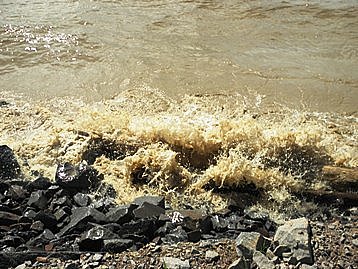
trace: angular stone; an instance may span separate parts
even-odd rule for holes
[[[118,223],[121,224],[127,222],[128,222],[132,219],[133,215],[133,211],[136,207],[136,205],[130,204],[131,205],[126,205],[118,206],[114,208],[111,208],[106,215],[108,222]]]
[[[19,176],[21,172],[20,167],[14,154],[12,150],[12,149],[5,145],[0,145],[0,180],[11,179],[13,179]]]
[[[73,165],[70,163],[66,163],[58,165],[55,177],[56,183],[65,189],[72,191],[81,190],[88,190],[92,188],[98,187],[99,183],[103,176],[99,175],[98,171],[92,167],[83,163],[77,166]]]
[[[135,217],[140,219],[145,218],[159,217],[160,215],[165,213],[165,209],[161,207],[151,204],[147,202],[144,202],[142,205],[134,210],[133,213]]]
[[[31,226],[30,229],[41,232],[42,231],[44,230],[44,224],[40,221],[34,221]]]
[[[78,193],[74,195],[73,198],[77,205],[81,207],[84,207],[88,205],[90,201],[90,199],[88,195],[83,193]]]
[[[81,239],[79,243],[79,247],[81,251],[101,251],[104,245],[104,240],[107,239],[114,239],[118,238],[118,236],[109,230],[102,226],[96,226],[85,232],[81,235]]]
[[[28,194],[26,190],[21,186],[17,185],[11,185],[8,190],[7,192],[7,196],[11,197],[11,199],[17,200],[21,200],[25,199]]]
[[[0,212],[0,225],[10,225],[18,222],[20,218],[21,217],[17,215],[9,212],[1,211]]]
[[[168,257],[164,257],[163,256],[162,261],[165,267],[163,268],[172,269],[190,269],[190,265],[189,260],[182,261],[182,260],[178,258]]]
[[[48,203],[48,199],[47,199],[44,191],[42,190],[37,190],[39,191],[32,192],[27,204],[32,207],[35,207],[40,209],[44,209],[46,208]]]
[[[277,231],[274,237],[275,242],[282,246],[287,246],[291,250],[292,254],[292,259],[289,261],[294,264],[300,263],[307,264],[313,264],[313,256],[311,243],[310,228],[309,221],[305,218],[301,218],[288,221],[283,225],[278,227]]]
[[[60,237],[76,229],[78,229],[82,230],[86,228],[86,223],[91,222],[97,223],[100,224],[105,222],[106,218],[104,214],[93,208],[87,207],[81,207],[74,209],[70,218],[70,223],[63,228],[58,234]]]
[[[114,253],[119,253],[126,250],[132,246],[133,245],[133,241],[129,239],[108,239],[103,241],[103,248],[102,250],[107,252]]]
[[[54,214],[55,219],[56,217],[57,222],[62,222],[68,215],[68,213],[62,208],[58,209]]]
[[[173,230],[168,234],[162,240],[168,243],[174,243],[183,242],[188,240],[188,236],[184,229],[180,226],[179,226]]]
[[[260,234],[256,232],[241,232],[239,236],[237,237],[236,241],[237,251],[239,256],[243,256],[246,258],[252,258],[253,253],[257,250],[262,251],[266,251],[270,244],[270,240],[264,237]]]
[[[142,206],[144,202],[154,205],[155,205],[164,209],[165,209],[165,198],[161,196],[143,196],[141,197],[137,197],[132,203],[140,207],[141,206]]]
[[[255,251],[253,255],[253,260],[256,264],[258,267],[258,269],[270,269],[275,268],[275,266],[273,262],[267,258],[264,254],[259,251]]]
[[[48,189],[52,184],[48,178],[44,177],[40,177],[27,184],[27,189],[31,191],[36,190],[48,190]]]
[[[219,232],[223,232],[227,230],[228,228],[229,222],[224,218],[220,216],[216,215],[211,218],[213,229],[214,231]]]
[[[57,221],[54,215],[51,213],[43,211],[41,211],[37,213],[34,219],[36,222],[36,220],[41,221],[44,225],[44,227],[49,229],[54,232],[56,232],[57,228]]]

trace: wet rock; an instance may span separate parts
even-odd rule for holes
[[[110,222],[121,224],[127,222],[128,222],[132,219],[133,215],[133,211],[136,207],[136,205],[131,204],[129,205],[118,206],[113,208],[112,208],[107,212],[106,217],[109,223]]]
[[[140,207],[141,206],[145,203],[145,202],[150,204],[155,205],[164,209],[165,209],[165,198],[161,196],[143,196],[141,197],[137,197],[132,203]]]
[[[107,239],[114,239],[118,238],[118,236],[109,230],[102,226],[96,226],[85,232],[83,233],[80,240],[79,245],[80,250],[85,251],[101,251],[104,245],[104,240]]]
[[[14,154],[12,150],[12,149],[5,145],[0,145],[0,180],[11,179],[13,179],[19,176],[21,172],[20,167]]]
[[[190,265],[189,260],[182,261],[182,260],[178,258],[168,257],[163,257],[162,259],[163,265],[164,263],[165,268],[170,269],[189,269],[190,267]]]
[[[80,165],[76,166],[69,163],[66,163],[58,165],[55,178],[57,184],[66,189],[72,191],[84,190],[87,191],[94,188],[98,187],[100,180],[101,182],[102,176],[94,168],[88,165],[81,163]]]
[[[277,231],[274,238],[274,242],[278,242],[279,245],[288,247],[292,253],[292,259],[289,260],[293,264],[301,263],[306,264],[313,264],[313,257],[311,243],[309,221],[305,218],[301,218],[288,221],[283,225],[278,227]]]
[[[275,266],[273,262],[267,258],[264,254],[259,251],[255,251],[253,255],[253,260],[256,264],[258,267],[258,269],[270,269],[275,268]]]
[[[82,230],[86,227],[86,223],[91,222],[97,223],[100,224],[105,222],[106,218],[104,214],[93,208],[89,207],[81,207],[74,209],[70,218],[70,223],[63,228],[58,234],[58,236],[62,236],[74,230]]]
[[[237,237],[236,241],[237,247],[237,251],[239,256],[243,256],[246,258],[252,258],[253,253],[257,250],[262,251],[266,251],[270,244],[270,240],[264,237],[260,234],[256,232],[241,232],[239,236]]]
[[[126,250],[132,246],[133,246],[133,240],[127,239],[108,239],[103,241],[103,251],[109,252],[112,253],[119,253]]]
[[[76,204],[81,207],[84,207],[88,205],[90,201],[90,199],[88,195],[83,193],[78,193],[74,195],[73,198]]]
[[[32,192],[30,197],[27,203],[29,206],[41,209],[45,209],[47,207],[48,201],[47,197],[46,196],[44,191],[42,190],[37,190],[39,191]]]
[[[134,216],[139,219],[146,218],[159,217],[160,215],[165,213],[165,209],[161,207],[151,204],[147,202],[142,202],[144,203],[133,211]]]
[[[20,218],[21,217],[17,215],[9,212],[1,211],[0,212],[0,225],[10,225],[18,222]]]

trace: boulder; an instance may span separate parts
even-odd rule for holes
[[[73,192],[75,191],[82,190],[87,191],[94,188],[98,187],[100,181],[101,181],[102,177],[97,170],[90,166],[83,163],[77,166],[67,162],[63,164],[59,164],[57,168],[55,177],[56,183],[65,189]]]
[[[255,251],[258,250],[265,253],[270,244],[270,240],[264,237],[260,234],[256,232],[241,232],[239,236],[237,237],[236,242],[237,251],[239,256],[242,256],[246,258],[251,259]]]
[[[246,269],[251,268],[250,264],[251,264],[250,260],[248,260],[243,257],[239,257],[238,259],[233,262],[229,265],[228,269]]]
[[[299,264],[297,263],[306,264],[313,264],[313,256],[311,242],[311,232],[309,223],[308,219],[304,218],[293,219],[287,222],[281,226],[279,226],[274,237],[274,242],[282,248],[287,247],[292,253],[292,254],[289,260],[291,264]]]
[[[104,214],[93,208],[87,207],[80,207],[75,209],[74,209],[70,218],[70,223],[63,228],[58,234],[59,237],[69,233],[74,230],[78,229],[83,231],[86,227],[87,222],[92,222],[100,224],[105,222],[106,218]]]
[[[0,180],[13,179],[19,176],[21,172],[20,167],[14,154],[12,150],[12,149],[5,145],[0,145]]]
[[[131,205],[127,205],[117,206],[113,208],[109,209],[109,210],[106,215],[106,217],[108,221],[109,222],[121,224],[131,221],[133,216],[133,211],[136,207],[136,205],[130,204]]]
[[[104,240],[109,239],[118,239],[118,236],[109,230],[104,227],[99,225],[100,226],[96,226],[85,232],[81,235],[81,238],[79,243],[79,247],[81,251],[101,251],[104,246]]]
[[[52,184],[48,178],[44,177],[39,177],[33,181],[28,183],[27,186],[26,186],[29,191],[38,190],[47,190]]]

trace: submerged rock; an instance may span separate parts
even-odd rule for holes
[[[21,172],[19,164],[12,150],[12,149],[5,145],[0,145],[0,180],[13,179],[19,176]]]

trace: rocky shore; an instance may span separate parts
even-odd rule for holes
[[[11,149],[3,144],[0,148],[0,268],[123,268],[292,268],[358,268],[358,210],[357,205],[321,205],[320,211],[277,224],[264,213],[246,209],[244,205],[234,204],[219,212],[211,213],[189,208],[175,210],[160,196],[146,196],[138,197],[129,204],[117,205],[114,200],[115,193],[111,186],[104,184],[101,176],[92,166],[84,164],[76,165],[68,163],[59,164],[54,181],[40,176],[31,182],[22,178],[20,167]]]

